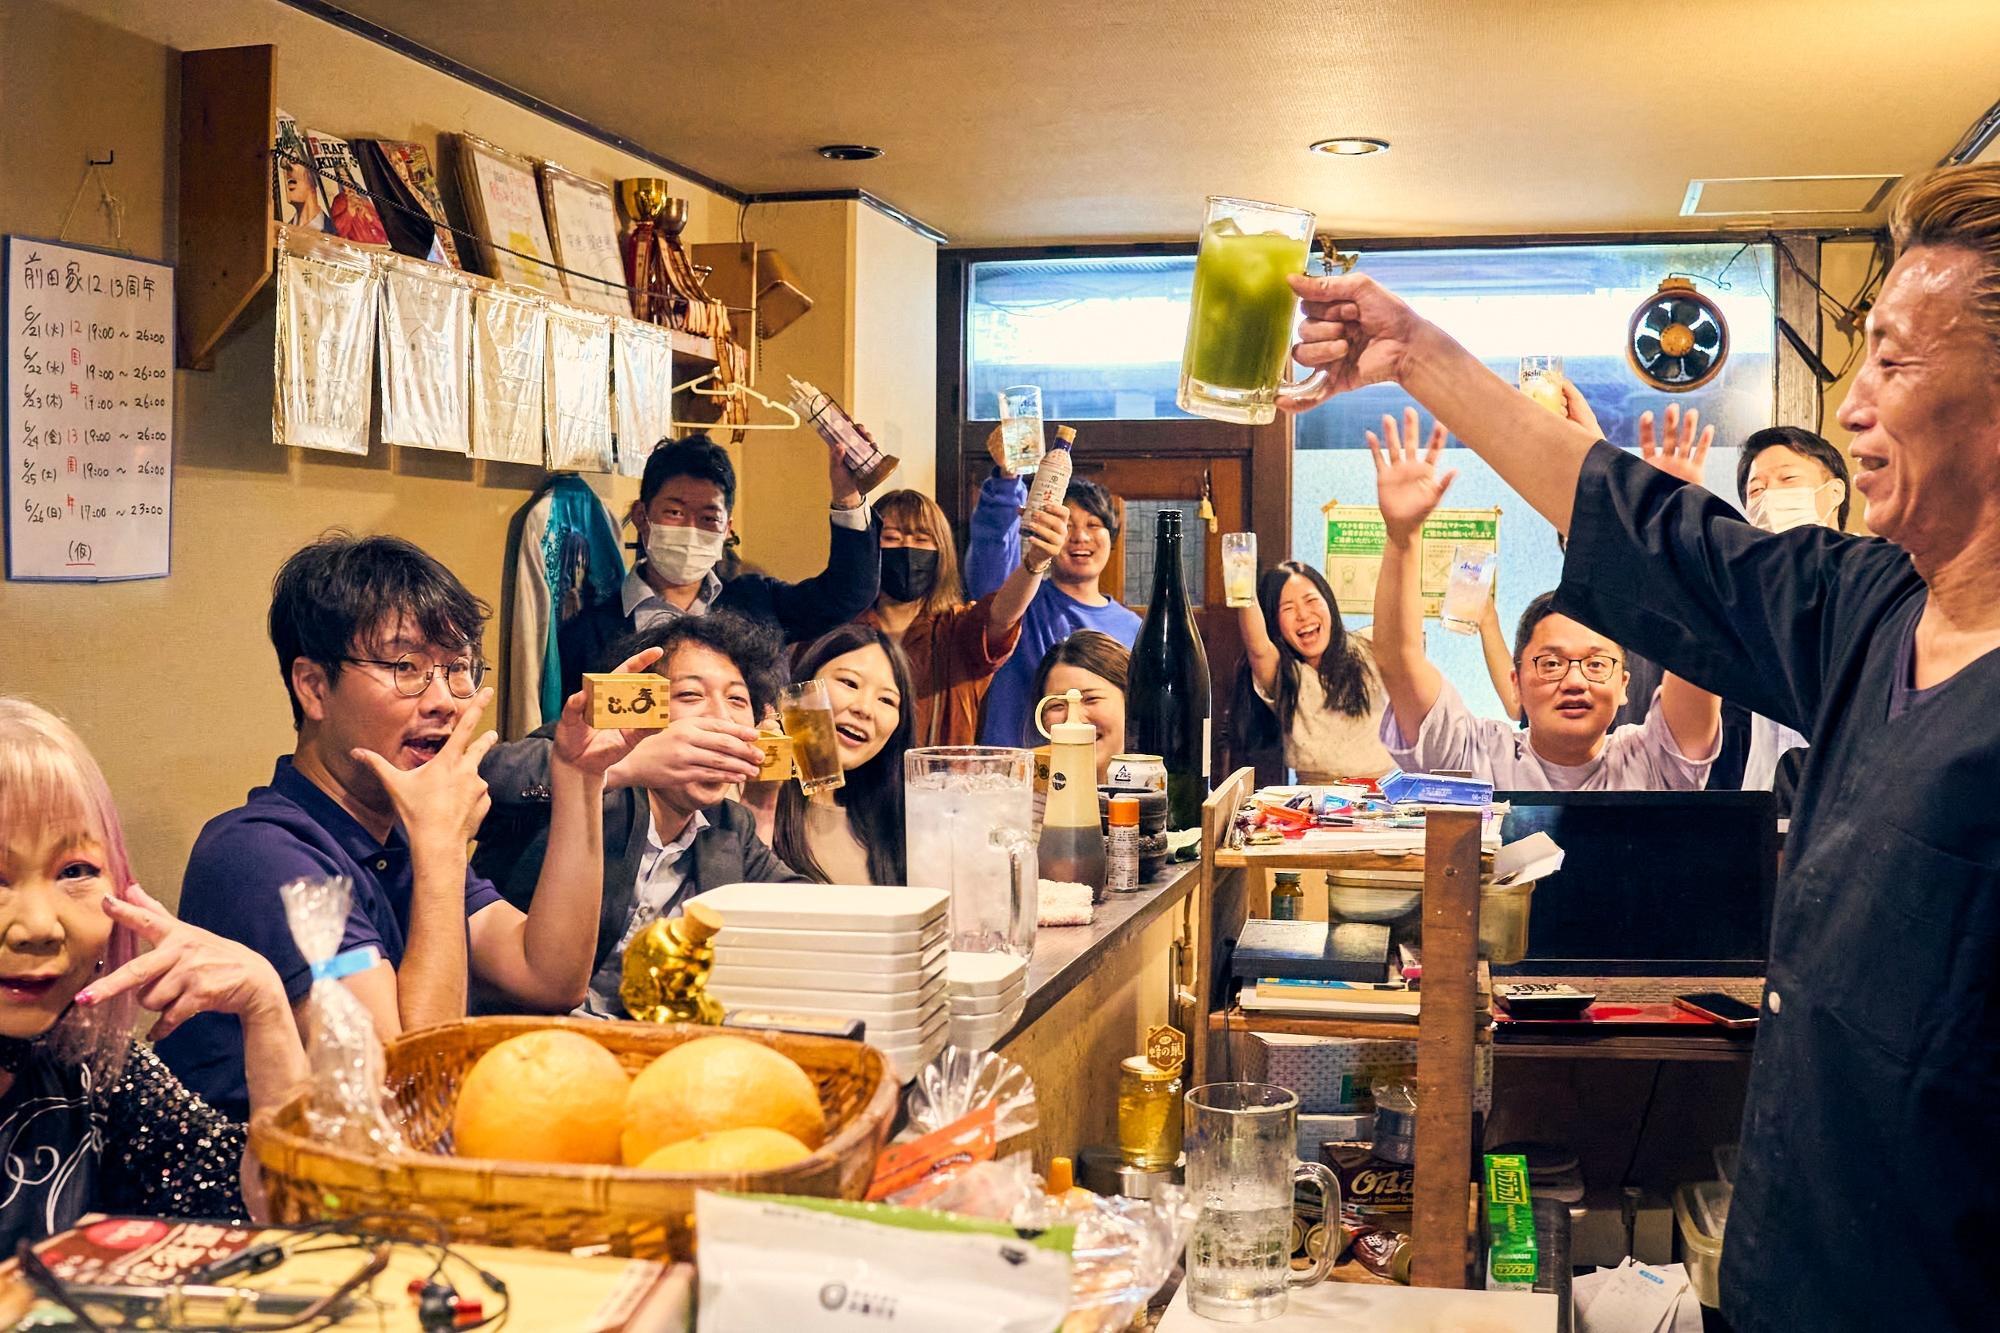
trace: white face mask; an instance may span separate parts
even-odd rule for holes
[[[645,541],[646,562],[657,576],[670,586],[685,586],[700,581],[722,559],[727,535],[689,526],[677,526],[655,523],[648,526]]]
[[[1835,478],[1816,487],[1802,486],[1770,487],[1747,503],[1747,516],[1753,525],[1771,533],[1779,533],[1810,524],[1830,527],[1832,515],[1845,495],[1845,486]],[[1833,489],[1832,497],[1822,512],[1820,494],[1829,488]]]

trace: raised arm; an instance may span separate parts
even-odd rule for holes
[[[1247,660],[1256,686],[1260,694],[1268,698],[1275,697],[1281,658],[1279,650],[1269,635],[1261,605],[1254,603],[1237,609],[1238,622]]]
[[[1444,679],[1425,656],[1418,542],[1423,523],[1440,503],[1457,471],[1436,472],[1447,434],[1443,424],[1434,424],[1427,445],[1420,451],[1417,442],[1420,421],[1415,409],[1406,409],[1401,432],[1392,416],[1383,416],[1381,437],[1368,432],[1367,442],[1376,467],[1379,506],[1385,524],[1385,547],[1377,582],[1373,644],[1377,663],[1397,724],[1405,736],[1416,736],[1437,700]]]
[[[1008,576],[994,596],[985,633],[988,653],[997,653],[1001,644],[1012,642],[1021,621],[1067,537],[1068,517],[1066,508],[1051,503],[1040,511],[1022,516],[1022,554],[1020,563]]]
[[[1681,753],[1692,759],[1711,757],[1716,753],[1720,734],[1721,701],[1719,697],[1670,672],[1663,675],[1658,705]]]
[[[1479,622],[1479,634],[1483,656],[1491,683],[1508,718],[1518,723],[1522,715],[1511,650],[1498,616],[1496,595],[1487,600]]]
[[[1349,274],[1331,277],[1292,277],[1307,315],[1294,356],[1302,365],[1327,368],[1329,379],[1322,392],[1286,406],[1299,411],[1337,393],[1383,381],[1397,381],[1446,428],[1490,464],[1503,479],[1561,532],[1568,532],[1572,504],[1583,461],[1598,433],[1540,407],[1485,367],[1470,352],[1367,275]]]
[[[995,460],[995,472],[983,482],[971,519],[964,568],[967,595],[976,599],[998,590],[1020,561],[1020,511],[1026,499],[1026,486],[1015,474],[1006,470],[997,425],[988,441],[988,450]]]

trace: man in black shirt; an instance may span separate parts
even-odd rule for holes
[[[1988,1329],[2000,1304],[2000,1147],[2000,800],[2000,383],[2000,164],[1947,169],[1912,182],[1891,211],[1899,256],[1868,319],[1866,358],[1838,418],[1853,435],[1857,488],[1878,541],[1813,525],[1762,533],[1701,487],[1686,487],[1517,394],[1403,302],[1364,276],[1293,280],[1307,304],[1298,360],[1330,369],[1326,392],[1397,380],[1571,539],[1559,600],[1567,611],[1705,686],[1809,735],[1775,911],[1769,965],[1720,1284],[1724,1312],[1740,1333],[1833,1329]]]

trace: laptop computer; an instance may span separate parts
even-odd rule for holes
[[[1532,900],[1528,954],[1518,963],[1493,967],[1494,984],[1567,984],[1597,996],[1587,1016],[1592,1023],[1693,1024],[1712,1034],[1716,1025],[1672,1006],[1674,995],[1718,991],[1754,1007],[1760,1003],[1779,853],[1777,815],[1769,792],[1495,792],[1512,807],[1503,824],[1504,842],[1546,831],[1565,852],[1564,868],[1536,884]]]

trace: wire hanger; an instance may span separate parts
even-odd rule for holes
[[[739,431],[762,430],[791,430],[800,427],[801,418],[789,405],[773,399],[741,381],[721,383],[716,370],[712,369],[695,378],[673,386],[672,394],[688,391],[704,397],[742,400],[750,398],[785,417],[784,422],[694,422],[675,420],[669,423],[673,429],[710,430],[720,427]]]

